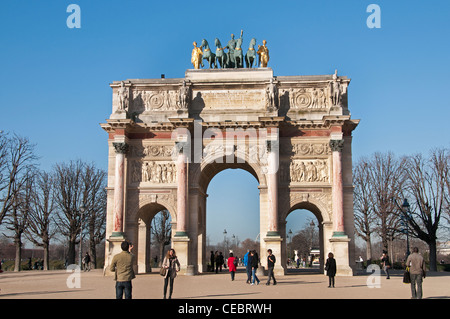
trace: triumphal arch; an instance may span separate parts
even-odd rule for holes
[[[106,268],[114,254],[120,251],[120,244],[125,238],[133,242],[138,272],[143,273],[149,270],[150,223],[155,214],[165,208],[170,212],[172,223],[172,244],[182,265],[182,274],[196,274],[205,272],[207,263],[206,240],[206,208],[208,184],[217,173],[228,168],[239,168],[249,172],[259,181],[261,255],[271,248],[277,258],[275,273],[284,274],[286,270],[286,216],[295,209],[308,209],[319,219],[321,263],[329,252],[333,252],[337,261],[339,275],[351,275],[354,262],[352,163],[352,132],[360,121],[351,119],[347,97],[350,78],[336,74],[311,76],[275,76],[271,67],[254,68],[188,69],[184,78],[132,79],[111,83],[113,98],[112,114],[101,127],[108,132],[109,157],[107,219]],[[266,258],[261,258],[261,264],[265,266]]]

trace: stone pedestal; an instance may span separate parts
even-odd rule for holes
[[[106,241],[106,242],[108,254],[104,267],[104,275],[114,275],[110,270],[109,268],[112,260],[115,255],[120,253],[121,252],[122,252],[121,244],[125,239],[126,238],[122,235],[118,235],[114,236],[110,236]]]
[[[270,249],[272,250],[272,254],[276,257],[275,267],[274,268],[274,272],[275,276],[281,276],[285,275],[285,269],[282,260],[281,255],[283,239],[279,236],[268,236],[264,238],[266,248],[265,251],[260,251],[260,259],[265,268],[267,269],[267,254],[268,256],[267,250]]]
[[[339,237],[332,237],[330,240],[334,257],[336,260],[337,269],[336,276],[353,276],[353,271],[349,264],[349,245],[350,239],[346,236],[341,236]],[[329,257],[326,254],[325,259]]]
[[[189,252],[189,247],[190,241],[189,237],[185,236],[176,236],[172,238],[173,245],[173,249],[175,250],[177,257],[180,263],[180,274],[186,274],[187,270],[188,270]]]

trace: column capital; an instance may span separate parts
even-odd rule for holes
[[[342,152],[344,145],[344,141],[343,139],[337,140],[333,139],[331,140],[330,140],[329,144],[332,151]]]
[[[113,142],[113,145],[115,149],[116,153],[122,154],[126,154],[128,152],[129,146],[127,143],[123,142]]]

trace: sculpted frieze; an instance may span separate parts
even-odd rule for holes
[[[330,180],[329,175],[330,177],[329,169],[328,160],[324,159],[319,160],[293,160],[291,163],[289,168],[290,170],[289,172],[290,182],[295,183],[328,183]]]
[[[174,151],[174,146],[172,145],[143,145],[145,146],[139,145],[130,145],[129,156],[130,157],[134,157],[145,158],[154,157],[171,158]]]
[[[169,161],[144,161],[134,160],[130,161],[131,169],[130,178],[132,183],[145,183],[168,184],[172,184],[177,182],[176,175],[177,171],[175,162]]]

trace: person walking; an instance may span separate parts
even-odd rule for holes
[[[276,261],[276,259],[274,255],[272,254],[272,250],[270,249],[268,249],[267,265],[268,269],[268,280],[266,284],[266,285],[270,285],[270,281],[272,277],[273,281],[273,285],[276,285],[277,283],[274,274],[274,265]]]
[[[334,258],[334,254],[330,252],[328,255],[328,258],[326,262],[325,269],[327,271],[327,275],[329,278],[329,284],[328,288],[334,288],[335,286],[335,277],[337,269],[336,262],[336,261]]]
[[[247,278],[247,279],[246,283],[249,284],[251,283],[252,274],[251,269],[251,258],[250,251],[248,250],[244,257],[242,261],[246,268]]]
[[[167,253],[163,261],[163,262],[162,266],[167,269],[167,271],[164,277],[164,299],[166,299],[167,288],[170,282],[169,299],[172,297],[174,280],[176,278],[177,274],[177,273],[180,269],[180,264],[178,260],[174,249],[170,249]]]
[[[222,252],[219,252],[218,256],[217,254],[216,257],[215,261],[216,263],[216,271],[215,269],[216,274],[218,273],[218,269],[220,268],[220,272],[222,272],[222,267],[224,262],[224,258],[222,254]]]
[[[122,299],[125,293],[125,299],[132,299],[132,285],[131,281],[135,278],[135,275],[133,267],[134,263],[134,257],[129,250],[129,244],[127,241],[123,241],[121,244],[122,253],[116,254],[113,258],[110,267],[110,271],[115,273],[114,279],[116,282],[116,299]]]
[[[87,251],[83,259],[84,269],[84,271],[90,271],[90,256],[88,252]]]
[[[381,263],[386,274],[386,279],[390,279],[389,270],[391,267],[390,261],[386,251],[383,251],[383,253],[381,257]]]
[[[211,251],[210,258],[211,267],[211,271],[214,272],[215,266],[214,267],[215,263],[215,256],[213,251]]]
[[[237,261],[236,257],[233,256],[233,253],[230,253],[227,262],[230,274],[231,274],[231,280],[234,281],[236,269]]]
[[[254,285],[256,280],[258,286],[260,282],[260,281],[256,273],[258,266],[258,255],[256,251],[254,250],[250,252],[251,259],[251,263],[252,275],[253,279],[251,285]]]
[[[409,255],[406,262],[406,266],[409,267],[411,282],[411,287],[412,299],[422,299],[423,293],[422,286],[423,280],[426,276],[426,266],[423,257],[419,253],[418,247],[414,247],[411,255]],[[417,284],[417,289],[415,288]]]

